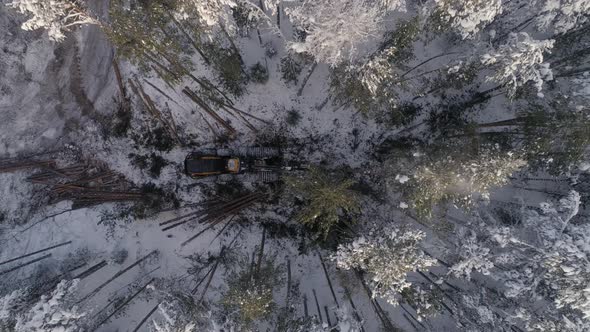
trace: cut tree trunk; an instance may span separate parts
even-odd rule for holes
[[[319,303],[317,297],[317,295],[315,289],[312,289],[316,306],[317,311],[319,320],[321,324],[323,321],[323,319]]]
[[[238,56],[240,63],[242,67],[244,66],[244,62],[242,57],[233,39],[229,34],[222,23],[219,23],[221,29],[224,35],[230,43],[232,49],[236,56]]]
[[[172,14],[167,12],[169,16],[174,23],[190,42],[195,49],[203,59],[208,66],[210,64],[210,60],[208,58],[203,52],[196,42],[190,35],[182,25],[179,21],[176,20]]]
[[[289,259],[287,259],[287,281],[286,300],[286,305],[287,309],[289,307],[289,303],[291,291],[291,263]]]
[[[24,258],[43,252],[53,249],[73,243],[71,242],[73,241],[68,241],[62,243],[45,248],[34,252],[19,256],[2,262],[0,262],[0,266],[17,260]]]
[[[81,299],[76,302],[80,303],[93,296],[96,294],[106,286],[121,276],[153,255],[154,255],[158,252],[155,250],[139,259],[135,262],[126,268],[121,270],[118,272],[112,277],[101,284],[88,294]]]
[[[332,295],[337,307],[340,308],[339,303],[336,296],[334,289],[326,267],[323,259],[320,252],[318,250],[318,256],[321,263],[322,268],[324,272],[326,278]]]
[[[102,260],[102,261],[92,266],[86,270],[74,277],[74,279],[84,279],[98,271],[104,267],[108,265],[106,261],[107,260]]]
[[[308,81],[312,75],[316,68],[318,63],[316,62],[314,62],[312,66],[308,72],[302,83],[302,84],[297,93],[297,96],[301,96],[306,85]]]
[[[4,271],[0,271],[0,276],[6,274],[20,269],[27,266],[45,259],[50,257],[53,255],[51,254],[46,254],[46,255],[24,263]]]
[[[264,250],[266,238],[266,228],[263,228],[263,231],[262,238],[259,251],[257,264],[255,273],[257,277],[262,277],[260,274],[262,264],[264,255]]]
[[[120,305],[115,307],[115,310],[96,325],[93,330],[94,331],[104,324],[118,312],[127,305],[136,297],[146,289],[155,279],[153,278],[145,284],[138,290],[121,304]]]
[[[158,302],[139,323],[132,332],[138,332],[139,330],[145,323],[149,318],[158,308],[161,303],[162,302]]]
[[[324,306],[324,312],[326,316],[326,318],[328,325],[329,326],[331,327],[332,325],[329,314],[328,307],[326,306]]]
[[[344,287],[345,294],[348,299],[350,304],[353,311],[353,316],[355,319],[359,324],[361,332],[365,332],[363,324],[363,321],[360,316],[356,307],[356,306],[353,301],[352,298],[350,291],[349,292],[348,288]]]

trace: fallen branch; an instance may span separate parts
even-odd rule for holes
[[[68,210],[61,211],[61,212],[50,215],[36,222],[24,229],[19,232],[22,233],[43,222],[47,220],[63,214],[66,213],[73,211],[75,210],[73,209],[66,209]]]

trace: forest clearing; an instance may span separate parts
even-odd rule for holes
[[[590,332],[590,223],[587,205],[590,194],[590,0],[1,0],[0,9],[0,332],[370,332],[457,331],[480,332]]]

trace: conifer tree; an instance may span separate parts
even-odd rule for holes
[[[80,320],[85,316],[85,313],[79,312],[77,307],[72,304],[75,291],[78,283],[77,279],[70,281],[62,280],[50,294],[43,295],[39,298],[33,297],[37,302],[31,303],[27,289],[16,290],[0,298],[0,327],[11,328],[16,332],[78,332],[81,328],[79,324]]]
[[[273,292],[279,281],[278,273],[278,268],[270,258],[264,256],[257,262],[250,262],[248,259],[242,260],[240,270],[231,274],[227,280],[228,290],[224,294],[221,300],[221,304],[231,312],[237,312],[236,322],[246,328],[251,328],[254,323],[264,320],[269,318],[276,306],[273,297]]]
[[[44,0],[13,0],[7,4],[20,12],[32,16],[21,26],[25,30],[35,30],[41,28],[47,30],[50,39],[60,42],[66,38],[65,33],[77,26],[89,24],[101,25],[100,21],[93,16],[84,6],[82,0],[54,0],[50,1]]]
[[[496,70],[496,74],[488,79],[509,87],[509,95],[514,96],[517,88],[530,81],[532,81],[540,95],[544,81],[554,79],[548,64],[543,63],[543,54],[552,49],[554,44],[553,40],[538,41],[531,38],[527,33],[522,32],[520,33],[510,33],[505,44],[499,46],[497,50],[491,52],[483,55],[481,60],[484,65],[493,66]]]
[[[462,153],[449,154],[445,157],[438,155],[425,159],[419,159],[419,165],[416,165],[408,181],[398,184],[392,180],[393,185],[403,190],[405,201],[410,203],[420,217],[430,217],[434,206],[441,203],[450,203],[465,207],[470,207],[479,199],[488,199],[489,191],[494,187],[500,186],[508,182],[508,177],[526,164],[518,154],[510,152],[503,152],[494,147],[483,149],[473,155]]]
[[[346,245],[340,245],[334,258],[339,268],[347,270],[355,269],[366,273],[370,280],[370,285],[373,295],[384,299],[389,303],[396,306],[399,302],[400,293],[409,288],[411,284],[407,279],[408,273],[435,265],[436,261],[428,257],[420,250],[419,245],[425,235],[417,230],[394,228],[383,231],[373,232],[367,237],[361,237]]]
[[[344,221],[344,217],[349,217],[358,212],[360,208],[357,194],[349,189],[355,182],[351,179],[343,179],[317,167],[311,168],[306,176],[302,178],[291,177],[286,179],[288,185],[296,195],[301,195],[304,200],[304,205],[301,211],[297,213],[296,219],[305,225],[316,230],[322,236],[326,238],[330,232],[340,221]]]
[[[334,67],[346,62],[355,63],[360,59],[367,56],[365,43],[377,38],[382,32],[382,17],[384,13],[378,6],[374,6],[370,1],[359,1],[337,0],[310,1],[306,0],[297,6],[288,9],[287,14],[294,23],[306,32],[306,37],[304,41],[290,43],[290,48],[298,52],[306,52],[312,55],[317,61]],[[394,1],[381,2],[389,9],[395,9],[404,10],[402,2]]]
[[[472,38],[488,24],[494,21],[495,18],[503,12],[502,0],[464,0],[460,1],[448,0],[432,0],[427,3],[426,9],[430,14],[435,30],[445,30],[447,26],[455,30],[463,39]]]

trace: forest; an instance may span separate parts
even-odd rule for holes
[[[590,332],[590,185],[590,0],[0,0],[0,332],[458,332]]]

